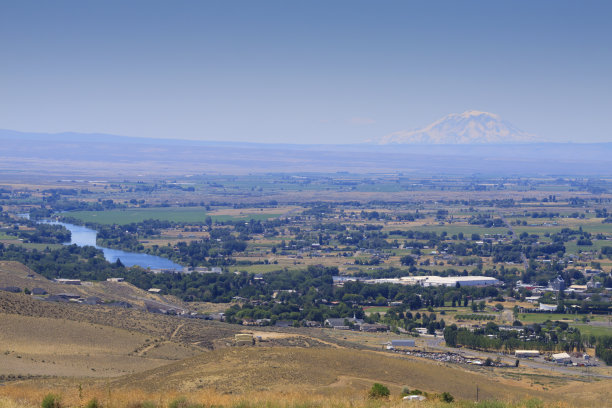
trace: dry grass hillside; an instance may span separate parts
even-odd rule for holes
[[[127,302],[137,307],[144,307],[146,301],[175,305],[179,307],[183,306],[182,302],[142,290],[127,282],[85,282],[81,285],[67,285],[54,282],[36,273],[19,262],[9,261],[0,261],[0,287],[13,286],[19,287],[22,291],[24,289],[42,288],[51,295],[63,293],[69,293],[78,295],[84,298],[93,297],[97,297],[106,302]]]
[[[355,393],[365,389],[374,382],[386,383],[398,395],[403,386],[431,392],[447,391],[462,399],[475,397],[477,383],[482,398],[521,399],[531,396],[546,397],[545,392],[528,388],[522,383],[466,371],[455,367],[416,360],[391,357],[378,352],[337,348],[296,348],[277,347],[273,348],[229,348],[207,353],[175,363],[115,380],[112,386],[155,390],[153,389],[177,390],[187,393],[203,388],[225,393],[261,391],[291,392],[307,390],[314,393],[331,394]]]
[[[612,381],[590,381],[566,378],[558,374],[531,371],[525,368],[499,369],[467,367],[385,353],[332,337],[320,329],[262,328],[255,333],[265,340],[253,346],[233,347],[234,334],[246,331],[242,326],[147,313],[142,310],[40,301],[26,295],[0,292],[0,382],[6,382],[0,389],[0,406],[28,407],[39,405],[43,395],[51,391],[61,393],[74,407],[84,405],[76,393],[78,384],[86,384],[86,396],[117,401],[108,407],[122,407],[146,400],[157,401],[157,406],[166,407],[170,399],[183,395],[200,403],[248,407],[241,402],[259,400],[261,406],[271,407],[270,402],[287,401],[278,407],[307,406],[374,406],[364,398],[372,383],[380,382],[388,385],[396,402],[402,387],[417,388],[430,393],[449,392],[462,401],[474,401],[477,385],[480,399],[514,401],[538,398],[556,406],[604,407],[612,405]]]

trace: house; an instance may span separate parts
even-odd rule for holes
[[[113,278],[107,278],[107,281],[110,282],[123,282],[124,280],[125,279],[120,277],[117,277]]]
[[[256,326],[256,323],[254,319],[243,319],[241,323],[244,326]]]
[[[565,290],[566,287],[564,279],[560,276],[557,276],[557,277],[549,282],[549,287],[556,291],[561,291]]]
[[[330,318],[326,319],[324,323],[326,327],[330,327],[334,329],[341,330],[349,330],[351,323],[356,326],[360,326],[365,322],[361,319],[357,319],[354,317],[350,318]]]
[[[161,290],[160,288],[150,288],[148,291],[148,292],[158,294],[162,291]]]
[[[51,295],[46,298],[47,301],[62,302],[71,302],[69,301],[76,302],[82,300],[80,295],[76,294],[68,293],[62,293],[55,295]]]
[[[131,303],[123,301],[117,301],[115,302],[107,303],[106,306],[116,307],[125,308],[131,308],[133,307]],[[179,313],[182,314],[184,313]]]
[[[58,278],[53,280],[57,283],[71,285],[81,285],[81,280],[79,279],[70,279]]]
[[[372,324],[364,323],[360,325],[360,330],[366,332],[385,332],[389,330],[389,326],[388,325],[380,324]]]

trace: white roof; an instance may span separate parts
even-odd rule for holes
[[[563,353],[554,354],[553,353],[552,358],[556,360],[559,359],[569,359],[572,357],[567,353],[563,352]]]

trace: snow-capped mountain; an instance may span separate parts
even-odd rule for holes
[[[493,144],[516,143],[526,143],[539,141],[535,136],[524,132],[495,114],[478,111],[468,111],[460,114],[450,114],[421,129],[395,132],[382,137],[374,142],[380,144]]]

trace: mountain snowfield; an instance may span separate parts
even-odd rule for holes
[[[389,134],[371,142],[383,145],[390,144],[493,144],[516,143],[528,143],[542,141],[531,134],[524,132],[495,114],[479,111],[467,111],[460,114],[450,114],[438,120],[423,128],[410,131],[400,131]]]

